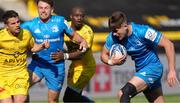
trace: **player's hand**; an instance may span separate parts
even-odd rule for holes
[[[80,44],[79,48],[81,51],[82,52],[86,52],[86,51],[88,47],[88,45],[86,41],[84,39]]]
[[[124,56],[120,58],[118,58],[114,56],[112,56],[111,61],[112,59],[112,64],[115,65],[123,65],[121,64],[125,63],[127,56]]]
[[[59,60],[64,60],[64,54],[62,50],[58,50],[57,52],[50,53],[52,54],[50,55],[52,59],[56,62],[61,61]]]
[[[47,40],[45,40],[42,45],[43,48],[49,48],[50,46],[50,42]]]
[[[171,87],[178,85],[180,85],[180,84],[176,76],[176,72],[174,71],[169,71],[167,79],[168,85]]]

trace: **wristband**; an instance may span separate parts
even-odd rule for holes
[[[69,58],[69,54],[68,53],[64,53],[64,60],[68,60]]]
[[[111,58],[110,60],[109,58],[108,63],[109,65],[113,65]]]
[[[81,51],[82,52],[84,53],[84,51],[85,53],[87,49],[83,47]]]

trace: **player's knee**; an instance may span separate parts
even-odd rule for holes
[[[25,103],[26,99],[26,96],[18,97],[18,96],[14,98],[14,103]]]
[[[48,99],[48,103],[58,103],[58,99],[56,98],[50,98],[52,99]]]
[[[130,99],[137,94],[137,92],[136,88],[133,84],[129,83],[128,83],[120,90],[123,91],[119,93],[120,101],[120,102],[124,103],[125,102],[130,102]]]
[[[31,86],[40,81],[40,78],[34,73],[33,73],[30,78],[30,86]]]

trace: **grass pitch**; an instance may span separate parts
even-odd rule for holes
[[[180,103],[180,94],[175,94],[171,95],[167,95],[163,96],[165,97],[165,102],[168,103]],[[119,103],[118,99],[116,97],[112,98],[107,98],[109,97],[105,98],[94,98],[95,103]],[[145,97],[146,96],[138,96],[134,97],[131,101],[131,103],[148,103],[148,102]],[[47,101],[33,101],[30,103],[47,103]],[[63,103],[61,99],[59,103]]]

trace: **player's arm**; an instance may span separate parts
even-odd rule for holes
[[[58,52],[51,53],[51,58],[56,62],[60,61],[61,60],[75,60],[83,58],[82,57],[85,53],[86,52],[81,52],[78,48],[77,51],[76,51],[69,53],[65,53],[61,50],[56,51]]]
[[[84,52],[88,49],[88,45],[85,39],[82,38],[77,32],[73,31],[71,36],[68,37],[74,42],[79,44],[80,45],[79,48],[82,52]]]
[[[47,48],[49,48],[50,45],[48,41],[44,41],[42,44],[38,44],[34,43],[34,45],[31,49],[31,52],[35,53]]]
[[[167,81],[170,87],[174,86],[179,83],[177,79],[176,74],[175,67],[176,69],[175,64],[176,60],[175,59],[175,55],[174,44],[168,39],[164,36],[162,34],[162,36],[158,45],[164,48],[165,50],[168,62],[168,66],[169,70]]]
[[[106,64],[111,65],[113,65],[112,61],[109,59],[109,50],[104,46],[102,51],[101,54],[101,61]]]
[[[30,46],[29,47],[31,51],[31,52],[35,53],[42,50],[42,49],[49,48],[50,44],[49,45],[49,41],[45,41],[41,44],[39,44],[35,43],[33,38],[31,38],[30,42]]]
[[[108,49],[107,50],[106,46],[104,46],[102,51],[101,54],[101,61],[105,63],[105,64],[112,65],[120,65],[124,63],[126,61],[124,61],[126,57],[127,56],[125,56],[121,58],[116,59],[113,55],[110,59],[109,53],[110,53]]]
[[[70,27],[65,19],[64,20],[64,27],[65,35],[66,33],[68,37],[72,40],[80,45],[79,48],[81,50],[85,52],[88,47],[87,42],[84,40],[86,39],[84,39],[75,31]]]
[[[92,45],[94,36],[93,32],[91,28],[86,29],[86,32],[83,34],[81,34],[85,36],[83,37],[86,41],[88,46],[88,50]],[[86,49],[86,52],[84,52],[80,51],[77,47],[77,50],[72,52],[67,53],[66,56],[70,57],[68,59],[72,60],[77,59],[81,59],[83,56],[87,51]],[[68,48],[67,46],[69,45],[65,46]]]

